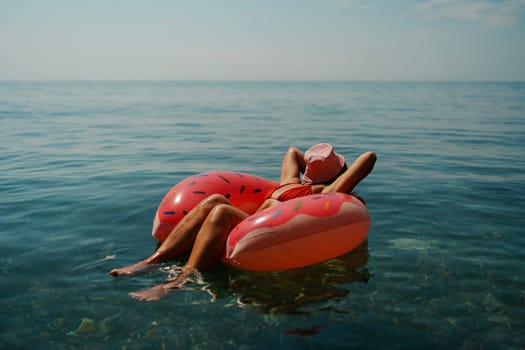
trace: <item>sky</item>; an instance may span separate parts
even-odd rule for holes
[[[300,80],[359,80],[446,81],[525,81],[525,0],[88,0],[0,0],[0,80]]]

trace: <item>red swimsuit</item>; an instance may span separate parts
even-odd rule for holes
[[[312,189],[311,185],[303,184],[305,185],[301,185],[298,185],[290,188],[279,195],[279,197],[272,199],[275,199],[282,202],[290,200],[296,198],[307,196],[312,194]],[[272,198],[272,196],[275,191],[291,184],[283,184],[278,187],[271,192],[267,198]]]

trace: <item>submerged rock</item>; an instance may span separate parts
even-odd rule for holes
[[[96,331],[96,327],[94,321],[91,319],[87,318],[83,318],[80,324],[76,330],[75,333],[80,334],[88,334],[93,333]]]

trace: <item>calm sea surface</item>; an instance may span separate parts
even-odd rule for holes
[[[0,82],[0,349],[293,349],[400,348],[523,349],[525,338],[525,83],[354,83],[88,82]],[[146,275],[127,278],[112,278],[107,271],[148,256],[156,247],[150,233],[154,213],[166,190],[187,176],[209,170],[237,170],[278,180],[281,156],[290,145],[305,149],[316,142],[330,142],[350,160],[368,149],[379,155],[375,170],[356,190],[367,201],[372,221],[367,243],[339,259],[298,270],[272,273],[252,273],[219,266],[205,272],[201,281],[158,302],[145,303],[132,300],[127,294],[163,282],[183,259]]]

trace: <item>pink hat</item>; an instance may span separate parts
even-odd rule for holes
[[[304,172],[303,181],[311,183],[322,183],[327,182],[337,176],[345,164],[345,160],[343,156],[335,152],[332,145],[325,143],[321,143],[313,146],[305,152],[304,158],[306,165],[305,174]]]

